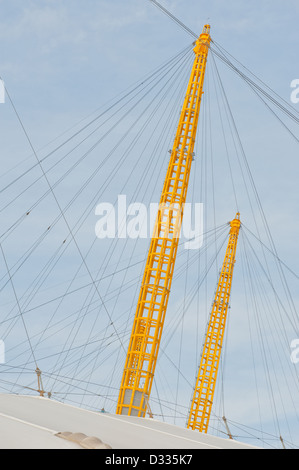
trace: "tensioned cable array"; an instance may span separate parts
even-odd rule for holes
[[[28,264],[49,240],[56,240],[51,246],[51,256],[42,258],[34,277],[29,278],[27,289],[21,288],[19,299],[22,314],[29,326],[29,334],[33,349],[44,363],[43,374],[46,381],[46,389],[58,397],[96,409],[100,403],[115,405],[120,369],[121,342],[127,343],[130,319],[136,296],[136,288],[144,260],[137,247],[126,240],[119,250],[116,237],[109,246],[104,256],[99,257],[99,266],[92,264],[92,278],[85,272],[83,259],[78,255],[73,276],[67,271],[68,284],[61,285],[53,273],[59,273],[74,246],[74,241],[67,226],[63,227],[62,211],[54,211],[43,222],[34,236],[34,242],[28,243],[24,252],[12,257],[10,253],[11,240],[17,240],[19,229],[25,229],[31,217],[35,224],[52,194],[50,189],[41,184],[45,176],[36,172],[40,166],[36,163],[22,173],[16,174],[3,190],[8,196],[2,207],[2,214],[17,207],[18,215],[15,220],[9,219],[2,231],[2,241],[11,276],[7,272],[0,282],[5,294],[12,278],[18,294],[22,271],[26,272]],[[71,222],[70,228],[75,237],[82,240],[81,234],[94,206],[113,184],[124,192],[130,191],[128,202],[145,199],[151,201],[165,168],[165,150],[170,147],[172,129],[182,96],[190,47],[128,92],[113,105],[41,158],[48,181],[63,203],[60,207]],[[193,312],[198,310],[203,317],[209,314],[201,298],[211,301],[210,283],[206,284],[207,274],[212,273],[213,262],[221,253],[226,226],[219,230],[205,230],[206,245],[199,256],[181,253],[177,274],[177,298],[162,350],[159,377],[155,385],[157,409],[165,418],[171,402],[165,403],[166,381],[170,382],[170,388],[185,391],[183,384],[187,383],[188,391],[192,386],[189,372],[184,369],[186,338]],[[195,153],[194,187],[201,181],[202,200],[208,206],[207,186],[217,188],[217,148],[211,149],[214,123],[213,105],[205,99],[205,114],[200,124],[201,128],[200,144]],[[14,347],[15,358],[14,365],[5,364],[6,373],[25,371],[25,380],[1,382],[11,390],[19,390],[18,386],[30,387],[30,371],[34,365],[28,353],[28,342],[23,338],[19,348]],[[239,138],[216,63],[213,59],[209,65],[214,66],[209,77],[209,91],[221,84],[217,107],[222,120],[220,136],[227,123],[236,144]],[[248,80],[250,72],[236,74],[263,98],[296,124],[296,113],[280,107],[280,98],[269,101],[269,89],[262,86],[256,78]],[[268,269],[264,271],[276,299],[275,325],[279,325],[285,313],[294,327],[297,320],[295,308],[286,309],[280,292],[276,291]],[[247,253],[243,258],[250,268],[252,290],[259,299],[263,293],[253,282],[261,276],[260,258],[254,256],[249,240],[244,236]],[[21,318],[15,303],[9,310],[3,324],[8,342],[16,331]],[[234,72],[233,59],[214,41],[210,51]],[[244,158],[239,152],[239,160],[249,193],[254,181]],[[97,249],[97,242],[93,239],[81,252],[88,266]],[[74,186],[67,199],[61,197],[76,171],[84,175],[78,186]],[[117,178],[133,160],[129,157],[135,153],[138,157],[133,165],[135,171],[122,178],[121,187]],[[262,242],[266,253],[285,268],[271,243]],[[261,308],[255,305],[256,325],[259,337],[263,334],[266,322],[259,319]],[[179,393],[172,396],[172,411],[185,421],[178,403],[181,399]],[[229,136],[222,133],[227,147],[227,165],[233,164]],[[21,198],[28,195],[28,201],[32,201],[31,191],[38,187],[36,200],[25,209]],[[111,321],[105,321],[98,314],[103,308],[101,298],[107,306]],[[235,187],[235,202],[239,204],[241,197],[232,171],[229,178]],[[172,356],[171,348],[179,338],[181,355]],[[93,182],[105,175],[102,188],[94,188]],[[41,320],[34,329],[31,320],[38,311]],[[224,370],[224,389],[227,395],[227,355]],[[162,372],[170,369],[178,379],[174,387],[170,375]],[[220,200],[213,193],[215,219]],[[107,376],[105,383],[95,378],[98,371]],[[100,157],[96,165],[88,167],[94,154]],[[149,130],[149,137],[139,146],[140,138]],[[117,139],[110,138],[110,128],[116,131]],[[79,325],[89,327],[82,337]],[[285,295],[291,306],[292,298],[285,289]],[[54,281],[58,293],[49,290]],[[81,207],[75,217],[72,211],[74,207]],[[267,352],[265,347],[263,357],[267,368]],[[179,298],[180,284],[185,293]],[[127,292],[130,297],[130,302],[124,302]],[[209,173],[214,168],[213,183]],[[274,386],[269,376],[268,387]],[[55,349],[48,346],[55,340]],[[121,140],[124,133],[129,140]],[[147,150],[154,140],[156,145]],[[100,298],[95,289],[96,284],[99,290]]]
[[[165,65],[164,67],[164,71],[165,69],[169,75],[170,71],[173,75],[171,79],[168,83],[168,89],[170,84],[175,80],[176,74],[172,73],[174,72],[173,65],[175,63],[174,60],[170,67],[169,68],[167,63],[167,68]],[[55,224],[51,223],[45,233],[46,236],[50,232],[49,228],[51,228]],[[25,259],[23,259],[21,264],[19,264],[19,265],[15,271],[14,273],[15,275],[23,264],[24,260]],[[185,55],[186,51],[185,49],[182,56],[182,54],[180,55],[179,60]],[[28,255],[32,255],[33,249],[28,251]],[[26,215],[29,215],[31,212],[31,210],[26,212]],[[156,76],[159,77],[160,72],[159,70],[157,74],[156,72]],[[66,241],[66,239],[61,243],[64,245]],[[143,100],[146,95],[144,92],[143,96]],[[163,91],[163,86],[159,92]],[[49,190],[46,194],[47,195],[49,194]],[[151,86],[151,91],[153,88],[153,86]],[[152,112],[152,117],[154,114],[154,112]],[[135,121],[137,122],[140,120],[138,119]],[[168,76],[164,74],[165,78],[166,77]],[[170,120],[169,119],[168,123],[172,121]],[[158,83],[158,80],[156,80],[156,83]],[[95,203],[95,198],[93,200]],[[139,99],[139,101],[137,103],[141,101]],[[157,110],[157,106],[156,104],[156,108]],[[55,258],[55,254],[54,252],[54,256]],[[3,287],[5,287],[5,283]],[[28,301],[27,304],[25,305],[28,305]],[[179,70],[178,67],[177,70]],[[184,68],[181,69],[184,70]],[[133,105],[136,106],[136,105],[137,104]],[[167,69],[168,66],[168,71]],[[165,89],[165,84],[164,87]],[[159,101],[158,104],[159,106]],[[60,181],[62,180],[61,178]],[[26,257],[25,260],[27,259]]]

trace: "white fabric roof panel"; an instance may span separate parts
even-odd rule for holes
[[[73,442],[56,436],[57,433],[84,433],[89,439],[92,437],[103,442],[103,448],[124,449],[249,449],[254,447],[232,440],[219,438],[195,431],[189,430],[148,418],[140,418],[93,412],[67,405],[48,398],[4,394],[0,396],[0,449],[7,449],[50,449],[82,449],[80,443]]]

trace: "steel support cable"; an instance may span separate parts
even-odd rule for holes
[[[258,258],[249,241],[248,242],[251,247],[256,259],[258,262],[275,296],[275,299],[278,305],[281,307],[289,321],[289,323],[292,327],[294,331],[294,332],[298,337],[299,333],[298,326],[297,327],[296,322],[297,318],[294,318],[294,322],[292,322],[292,320],[288,312],[280,298],[274,286],[273,282],[271,278],[262,265],[259,258]],[[284,324],[282,318],[281,320],[282,324]]]
[[[153,384],[156,390],[156,396],[151,398],[151,404],[156,403],[159,407],[160,413],[158,413],[152,408],[154,418],[161,416],[164,422],[167,422],[166,418],[171,418],[174,425],[181,420],[185,418],[186,412],[187,407],[181,402],[178,403],[173,395],[174,390],[173,384],[169,382],[165,373],[158,369]],[[183,381],[189,385],[187,377],[183,374],[181,370],[178,370],[177,366],[169,356],[166,353],[165,356],[169,361],[170,365],[173,366],[174,370],[178,373]],[[162,395],[165,398],[161,398]],[[159,387],[159,393],[158,390],[158,385]]]
[[[235,433],[233,433],[235,439],[245,439],[247,443],[247,441],[248,439],[253,440],[260,441],[262,444],[267,445],[271,448],[275,449],[275,447],[269,443],[266,439],[255,434],[254,434],[248,430],[248,431],[245,429],[243,429],[247,427],[244,425],[240,425],[240,427],[236,426],[235,427],[242,430],[242,431],[247,434],[244,436],[240,436]],[[231,424],[234,423],[230,420],[226,420]],[[223,435],[224,433],[227,437],[227,433],[222,432]],[[213,426],[210,427],[213,429]],[[218,429],[214,428],[215,429],[218,431]]]
[[[248,258],[248,254],[244,250],[243,259],[244,265],[246,265],[246,274],[247,300],[250,295],[252,305],[250,311],[247,316],[250,320],[252,316],[256,319],[257,315],[256,314],[256,307],[253,295],[253,285],[252,274],[249,266],[250,266]],[[254,367],[254,375],[256,382],[256,388],[258,403],[259,405],[259,394],[258,381],[256,373],[256,369]],[[264,358],[263,354],[258,351],[256,345],[252,349],[252,353],[256,352],[259,358],[259,363],[261,363],[260,353]],[[261,407],[259,407],[259,417],[261,425],[261,429],[262,431],[261,411]],[[252,320],[249,324],[250,328],[251,338],[253,337],[252,328]],[[266,377],[266,383],[268,378],[266,371],[263,376]],[[261,348],[261,339],[262,338],[258,337],[260,346]],[[263,362],[262,360],[263,367],[265,368],[265,357]],[[251,314],[255,311],[255,315]],[[252,356],[254,361],[254,353]],[[269,382],[268,385],[269,387]]]
[[[224,63],[252,87],[259,91],[263,95],[276,106],[285,114],[296,123],[299,123],[299,117],[295,116],[296,111],[293,107],[291,112],[287,107],[282,104],[255,82],[242,72],[235,66],[232,63],[226,56],[211,47],[212,54],[214,54]]]
[[[217,227],[216,214],[216,208],[215,189],[214,166],[214,158],[213,145],[212,130],[212,126],[211,97],[211,93],[210,74],[208,68],[207,79],[207,97],[208,115],[209,137],[210,150],[211,178],[212,195],[213,199],[212,201],[213,211],[214,227]],[[218,262],[216,258],[215,269],[217,274],[219,270]],[[215,234],[215,249],[217,253],[216,232]]]
[[[261,268],[274,294],[278,310],[280,313],[280,317],[282,328],[284,332],[286,341],[287,343],[287,335],[285,329],[285,322],[281,315],[281,311],[282,309],[288,319],[294,330],[297,335],[299,334],[298,323],[298,318],[295,306],[288,286],[283,272],[280,264],[279,266],[280,268],[278,271],[280,277],[281,283],[283,286],[286,297],[290,308],[290,312],[293,316],[293,324],[289,314],[275,288],[273,281],[271,277],[270,272],[266,273],[266,271],[262,265],[255,251],[252,246],[247,237],[246,238],[257,261]],[[275,255],[274,260],[276,264],[278,259],[278,258]],[[265,244],[261,244],[262,250]],[[294,311],[292,311],[292,307],[294,307]],[[295,310],[295,315],[293,314]]]
[[[201,201],[205,201],[206,206],[209,202],[208,195],[207,179],[208,167],[208,152],[207,147],[208,143],[207,134],[207,122],[206,101],[204,98],[203,103],[203,106],[201,115],[201,119],[198,124],[199,129],[201,132],[201,138],[198,138],[198,147],[202,150],[199,152],[202,157],[200,159],[199,171],[200,175],[199,176],[201,183],[200,191],[200,195]],[[207,249],[199,253],[203,256],[199,256],[204,272],[207,273],[208,267],[208,251]],[[206,311],[207,309],[207,287],[208,281],[206,275],[204,281],[205,282],[204,289],[203,297],[206,303]],[[208,224],[208,213],[206,209],[205,212],[204,224]],[[208,77],[209,66],[208,64],[206,71]],[[206,88],[206,81],[205,86]]]
[[[299,138],[296,137],[296,136],[290,129],[275,112],[262,97],[252,85],[246,82],[248,85],[256,95],[262,102],[265,106],[273,115],[286,130],[294,139],[298,144],[299,142]]]
[[[91,382],[90,385],[98,387],[99,386],[103,387],[104,388],[109,388],[104,385],[104,384],[96,382]],[[59,377],[61,380],[64,379],[68,380],[70,378],[67,376],[63,376],[63,375]],[[75,379],[75,382],[80,382],[78,383],[86,382],[82,379]],[[26,373],[30,374],[31,373],[31,369],[27,369],[26,372]],[[112,387],[110,388],[116,391],[119,389],[115,387]],[[18,368],[18,366],[11,366],[11,368]],[[45,371],[45,376],[49,375],[47,371]],[[66,382],[65,382],[66,384],[68,383]]]
[[[85,373],[86,378],[89,378],[84,381],[87,387],[90,380],[90,371],[88,367],[90,363],[94,361],[94,356],[103,355],[106,351],[106,356],[103,357],[97,367],[99,368],[101,365],[106,364],[108,359],[110,359],[113,354],[117,353],[119,348],[116,347],[113,351],[107,350],[111,346],[118,341],[117,338],[107,338],[107,344],[99,352],[99,348],[97,347],[98,343],[102,341],[102,337],[100,339],[91,341],[90,344],[95,347],[90,351],[84,351],[84,356],[81,357],[80,360],[84,366],[80,372],[75,373],[78,361],[78,355],[82,353],[79,352],[85,347],[85,342],[77,346],[72,346],[71,351],[72,355],[69,359],[68,363],[64,365],[64,369],[69,369],[69,381],[67,385],[67,390],[64,392],[66,396],[69,392],[70,383],[74,384],[71,382],[82,375],[79,374]],[[62,374],[61,370],[58,372],[52,371],[48,373],[50,379],[56,381],[56,375],[58,378]],[[53,357],[53,354],[46,357],[49,358]],[[53,391],[53,386],[51,389],[51,394]],[[76,351],[79,353],[75,355]]]
[[[251,435],[251,437],[255,438],[257,437],[253,434],[250,434],[249,431],[246,431],[246,429],[248,429],[256,432],[260,432],[260,430],[253,427],[252,426],[244,425],[233,420],[229,419],[228,418],[229,423],[233,426],[234,426],[243,431],[247,432]],[[279,437],[276,436],[268,432],[264,431],[263,430],[263,434],[269,436],[269,439],[275,439],[279,440]],[[287,443],[291,446],[296,446],[297,449],[298,447],[293,443],[288,441],[284,441]],[[261,440],[264,441],[267,443],[266,437],[265,437]],[[260,440],[262,439],[256,438]]]
[[[41,309],[41,308],[54,302],[66,296],[71,295],[78,292],[78,291],[86,289],[86,288],[91,286],[91,283],[86,283],[88,284],[83,284],[83,285],[73,289],[73,290],[50,299],[50,300],[43,302],[25,310],[22,311],[24,315],[29,313],[35,310]],[[115,274],[118,274],[131,268],[141,265],[145,261],[143,260],[137,262],[127,266],[124,268],[120,269],[114,273],[109,274],[100,278],[97,278],[97,282],[104,280],[108,278],[109,278]],[[17,315],[15,315],[11,317],[0,321],[0,325],[4,325],[5,323],[20,317]],[[136,281],[137,277],[134,281],[135,283]],[[55,286],[59,288],[59,285]]]
[[[185,315],[193,301],[198,291],[205,280],[209,272],[214,264],[216,257],[219,253],[224,245],[226,238],[224,238],[223,242],[219,246],[218,253],[214,254],[207,266],[205,272],[203,273],[201,278],[197,279],[193,286],[189,292],[189,297],[184,314]],[[164,337],[164,351],[165,351],[179,326],[182,320],[181,311],[181,307],[179,306],[176,311],[177,312],[173,314],[173,318],[169,326],[169,331],[166,331]],[[225,226],[225,232],[224,229],[221,235],[227,235],[227,226]],[[170,330],[170,325],[172,327]]]
[[[203,232],[203,236],[205,239],[205,243],[200,252],[195,250],[189,261],[189,266],[195,263],[199,258],[203,256],[203,253],[207,254],[210,247],[215,241],[215,236],[217,240],[224,235],[227,234],[227,224],[225,223],[215,228],[208,230],[210,231]],[[182,275],[184,274],[186,269],[187,264],[186,262],[179,266],[174,275],[174,279],[178,279]],[[206,263],[205,275],[206,277],[208,272],[207,268],[207,264],[209,267],[211,262],[214,263],[216,258],[214,257],[220,253],[218,248],[214,253],[212,258],[209,263]],[[182,252],[177,255],[182,257],[183,253]],[[221,245],[223,247],[223,241]],[[214,237],[214,240],[211,238]],[[217,274],[218,276],[218,271]]]
[[[56,351],[56,353],[52,353],[46,356],[41,356],[40,359],[42,361],[53,358],[61,353]],[[129,334],[125,327],[125,320],[123,323],[123,329],[121,324],[119,329],[124,338]],[[14,349],[19,348],[23,344],[28,343],[25,341],[9,349],[10,356]],[[19,364],[18,368],[25,370],[28,365],[32,361],[28,361],[25,363]],[[101,342],[103,341],[103,337],[102,336],[98,339],[91,338],[91,344]],[[24,350],[12,358],[11,361],[16,360],[24,355]],[[48,334],[47,338],[43,341],[48,341],[51,337],[55,337],[57,335],[57,331],[52,332],[54,333]],[[85,342],[78,346],[73,346],[70,350],[74,351],[81,348],[85,346]],[[61,332],[74,322],[70,322],[64,326],[60,326],[58,331]],[[106,336],[105,340],[110,342],[117,341],[117,338],[112,340],[112,335]],[[52,328],[53,328],[61,323],[66,321],[69,318],[67,318],[57,322]],[[33,340],[35,336],[39,336],[36,334],[31,336],[31,340]],[[123,316],[128,312],[124,311],[121,316]],[[2,371],[7,373],[9,369],[5,371],[2,367]],[[98,332],[96,336],[100,336],[101,332]],[[101,348],[105,351],[106,345]],[[97,311],[97,307],[95,307],[93,311]],[[9,364],[8,368],[15,367],[10,365]],[[96,351],[99,352],[99,347],[97,347]],[[73,315],[69,315],[70,318]]]
[[[51,226],[44,231],[26,251],[17,262],[15,262],[11,268],[11,277],[14,278],[14,277],[28,259],[34,252],[44,239],[49,231]],[[8,279],[0,289],[0,292],[5,288],[9,281]],[[0,281],[4,281],[7,276],[8,275],[4,275],[0,280]]]
[[[134,88],[127,92],[120,92],[125,95],[118,99],[118,95],[114,99],[118,100],[112,104],[101,113],[94,118],[84,126],[77,131],[66,140],[42,158],[40,160],[42,164],[45,161],[72,140],[87,129],[124,100],[146,83],[148,81],[178,58],[180,55],[184,55],[190,48],[189,46],[181,51],[170,59],[168,60],[152,72],[141,78],[134,86]],[[7,189],[18,181],[27,174],[34,169],[38,167],[38,163],[36,163],[4,187],[0,189],[0,193],[4,192]]]
[[[4,323],[9,321],[10,323],[10,325],[8,325],[6,330],[7,331],[3,332],[2,336],[4,339],[9,336],[10,332],[12,332],[14,328],[15,328],[18,321],[20,320],[20,314],[18,314],[13,317],[11,317],[2,321],[1,324],[3,325]],[[17,309],[18,311],[20,306],[20,308],[22,313],[22,317],[21,318],[23,318],[25,313],[24,310],[24,305],[21,306],[21,304],[20,300],[21,300],[23,296],[19,298],[17,304]],[[10,313],[12,312],[11,310]]]
[[[298,144],[299,142],[299,140],[296,136],[291,130],[282,120],[269,105],[262,97],[261,95],[253,84],[248,81],[246,75],[245,77],[241,76],[241,77],[244,81],[251,89],[255,94],[262,102],[267,108],[274,116],[279,122],[295,140]]]
[[[237,59],[214,40],[212,42],[218,50],[220,54],[221,54],[229,61],[227,62],[231,62],[226,56],[225,54],[229,55],[232,59],[236,62],[253,77],[263,86],[267,89],[268,89],[270,97],[271,96],[276,96],[278,100],[280,100],[286,108],[287,109],[288,108],[291,114],[298,115],[299,117],[299,112],[285,100],[272,89],[255,74]]]
[[[262,415],[261,411],[262,409],[259,390],[258,383],[257,374],[257,370],[255,356],[255,349],[253,341],[252,321],[250,308],[249,305],[249,295],[247,283],[248,274],[247,272],[246,265],[244,257],[245,257],[244,229],[244,225],[242,224],[241,238],[243,242],[241,246],[242,250],[240,255],[241,261],[241,265],[243,278],[244,292],[245,303],[244,308],[246,309],[247,315],[248,327],[250,343],[253,368],[254,380],[255,388],[257,399],[257,404],[258,414],[261,430],[263,429],[262,422]]]
[[[213,60],[212,61],[215,67],[216,71],[214,75],[213,74],[214,88],[219,116],[221,127],[224,143],[226,152],[226,156],[228,164],[229,172],[234,196],[236,207],[236,211],[239,212],[239,206],[236,189],[234,180],[233,175],[232,167],[229,154],[228,148],[228,144],[225,133],[224,126],[224,117],[223,119],[220,103],[220,101],[217,89],[218,88],[216,85],[215,74],[218,81],[222,81],[221,80],[218,70],[215,65],[215,61]],[[226,115],[227,119],[227,122],[229,122],[228,116],[227,114],[227,110],[225,107],[224,111]],[[223,90],[222,84],[221,82],[220,90]],[[212,59],[215,59],[213,57],[212,55]]]
[[[279,262],[279,264],[285,266],[298,280],[298,276],[278,257],[277,253],[274,252],[261,241],[253,232],[248,229],[248,227],[244,226],[246,230],[250,235],[254,237],[256,241],[271,254],[275,260]],[[299,334],[299,326],[296,326],[296,323],[298,323],[298,318],[295,314],[295,316],[293,316],[294,324],[290,321],[290,317],[289,316],[289,320],[293,327],[296,334]],[[295,305],[289,289],[288,290],[284,292],[287,293],[287,297],[289,305],[291,304],[294,308],[296,314],[296,312]],[[286,314],[287,314],[287,310],[283,307],[283,303],[280,300],[280,304],[283,308]],[[268,281],[270,284],[270,279],[268,276]],[[272,282],[272,288],[274,291],[274,287]],[[291,307],[290,310],[292,310]]]
[[[156,381],[154,378],[153,385],[153,386],[157,395],[157,400],[159,407],[160,411],[160,415],[162,418],[163,423],[165,420],[165,416],[163,412],[162,404],[162,400],[160,400],[159,392],[157,386]],[[151,398],[151,405],[155,400],[152,396]],[[155,418],[156,417],[158,416],[157,413],[154,413]]]
[[[238,162],[247,196],[255,223],[257,225],[250,195],[247,183],[242,166],[240,161],[239,156],[236,139],[244,159],[246,163],[245,167],[250,177],[251,173],[249,167],[240,137],[235,122],[224,87],[222,80],[213,55],[211,55],[213,62],[217,80],[219,85],[219,89],[222,94],[222,98],[224,106],[224,110],[231,135]],[[229,164],[232,184],[234,185],[233,175],[232,174],[231,167]],[[234,196],[237,205],[237,200],[236,191],[234,191]],[[227,158],[229,162],[228,152],[227,150]],[[227,146],[227,142],[224,136],[226,146]],[[216,83],[214,83],[216,90],[217,88]],[[252,175],[250,181],[253,182]],[[223,135],[225,136],[224,130]],[[222,124],[223,126],[223,119]]]
[[[277,253],[274,252],[257,237],[245,224],[242,224],[242,225],[250,235],[254,237],[256,241],[258,241],[272,256],[278,260],[280,264],[284,266],[291,274],[299,280],[299,275],[292,270],[280,257],[278,257]]]
[[[186,300],[187,286],[187,282],[189,263],[190,252],[187,249],[187,257],[185,273],[185,280],[184,291],[181,314],[181,332],[178,347],[178,355],[177,376],[176,391],[175,400],[176,404],[178,400],[179,388],[179,384],[180,374],[182,355],[183,338],[184,330],[184,321],[186,310]],[[177,407],[175,407],[174,422],[175,422],[176,417]],[[193,188],[194,190],[194,185]]]
[[[20,388],[25,389],[29,389],[33,391],[37,391],[36,390],[27,386],[20,384],[21,385],[16,385]],[[68,379],[68,377],[63,377],[58,379],[61,383],[66,384],[68,383],[64,380],[62,379]],[[74,385],[74,389],[75,388],[79,390],[84,390],[83,388],[78,385]],[[53,394],[55,395],[59,395],[59,392],[55,392],[54,390]],[[11,386],[12,384],[12,383],[7,381],[3,381],[10,384]],[[99,411],[98,408],[94,408],[94,411]],[[97,395],[97,393],[96,392],[92,392],[93,395]],[[98,395],[99,397],[103,397],[103,395],[99,394]],[[47,376],[47,374],[45,371],[45,376]],[[98,387],[98,383],[93,385],[97,385]],[[0,382],[2,381],[1,379]],[[113,399],[112,401],[114,401]],[[81,380],[80,381],[81,383]]]
[[[155,0],[149,0],[152,4],[162,11],[167,16],[190,35],[194,38],[197,39],[199,35],[198,35],[195,33],[169,11],[158,2]]]
[[[21,317],[23,326],[25,331],[25,335],[26,335],[30,350],[30,352],[33,358],[35,365],[36,370],[38,370],[37,360],[36,359],[32,345],[26,323],[22,314],[21,308],[20,308],[17,294],[13,280],[11,278],[11,284],[14,295],[14,296],[19,307],[19,313]],[[3,258],[6,268],[9,274],[9,267],[3,249],[2,244],[0,244],[0,247]],[[42,380],[40,376],[41,389],[42,388],[43,388],[42,384]]]
[[[57,334],[57,331],[61,332],[62,330],[67,328],[75,322],[75,319],[63,326],[61,324],[66,322],[70,318],[72,318],[74,314],[80,312],[81,308],[79,310],[71,313],[67,316],[48,327],[44,328],[41,332],[36,333],[31,336],[32,341],[34,338],[44,334],[46,331],[48,335],[45,339],[39,339],[38,344],[48,340]],[[124,291],[132,287],[132,285],[135,285],[136,279],[132,279],[126,282],[127,286],[124,287],[123,291]],[[12,347],[8,350],[11,357],[12,350],[17,349],[25,343],[19,342],[16,346]],[[98,300],[94,302],[94,308],[87,313],[90,314],[98,310]],[[113,294],[113,291],[111,291],[110,296],[105,296],[104,299],[108,301],[114,298],[118,294]],[[50,330],[59,326],[59,329],[50,334]],[[122,316],[126,315],[126,310],[119,316],[118,320],[120,320]],[[30,312],[22,312],[23,315]],[[19,356],[17,356],[11,359],[15,359]],[[126,328],[124,328],[125,333],[126,332]],[[16,318],[20,318],[17,315]]]

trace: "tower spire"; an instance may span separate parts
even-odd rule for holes
[[[189,428],[198,430],[201,432],[207,432],[209,423],[218,371],[220,358],[224,335],[228,308],[229,304],[237,244],[239,232],[241,224],[240,219],[240,214],[237,213],[235,219],[230,222],[230,227],[229,239],[226,252],[219,279],[207,329],[206,336],[201,358],[196,384],[194,390],[187,426]]]

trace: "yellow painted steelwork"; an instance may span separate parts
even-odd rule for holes
[[[186,94],[181,112],[162,193],[158,212],[148,254],[137,306],[120,389],[116,413],[135,416],[145,416],[148,405],[158,354],[164,321],[170,292],[179,238],[190,173],[201,101],[206,64],[210,41],[210,25],[205,25],[202,33],[194,45],[195,57]]]
[[[231,290],[232,281],[238,237],[241,224],[240,219],[240,214],[237,213],[236,218],[230,223],[231,227],[230,231],[228,244],[216,291],[208,326],[196,383],[195,387],[188,420],[187,427],[191,429],[207,433],[212,406],[220,358],[224,335]]]

